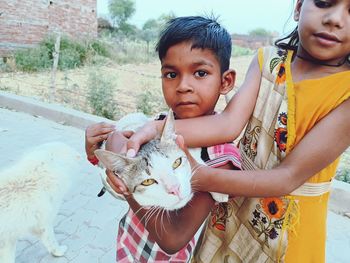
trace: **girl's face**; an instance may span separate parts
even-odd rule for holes
[[[298,55],[310,56],[318,60],[324,61],[328,63],[336,63],[342,60],[350,54],[350,0],[298,0],[296,5],[294,18],[298,23],[298,29],[300,44],[298,51]]]

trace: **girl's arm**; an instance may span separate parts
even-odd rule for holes
[[[262,197],[269,196],[282,196],[290,193],[301,185],[312,176],[330,164],[350,146],[350,98],[331,112],[309,131],[304,137],[286,157],[279,166],[271,170],[239,171],[230,171],[219,169],[215,169],[204,167],[198,170],[192,180],[196,182],[198,190],[205,191],[220,192],[238,196]]]
[[[261,77],[261,72],[259,68],[258,58],[257,54],[253,59],[249,67],[244,81],[239,90],[232,98],[222,113],[216,115],[204,116],[195,118],[176,120],[176,132],[184,136],[186,143],[189,147],[201,147],[214,145],[232,141],[238,137],[252,114],[256,101],[260,85]],[[163,121],[154,121],[147,124],[140,130],[133,135],[128,143],[129,156],[133,156],[139,149],[140,145],[144,144],[157,136],[161,133],[163,126]]]

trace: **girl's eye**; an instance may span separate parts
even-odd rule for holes
[[[204,71],[200,70],[198,71],[196,71],[195,74],[196,77],[204,77],[208,75],[208,73]]]
[[[316,7],[321,8],[326,8],[331,6],[331,2],[328,1],[316,0],[314,2],[316,6]]]
[[[172,166],[173,170],[174,170],[180,166],[182,162],[182,158],[180,157],[178,158],[174,161],[174,162]]]
[[[146,186],[153,185],[151,184],[157,183],[157,181],[153,179],[147,179],[143,181],[142,181],[141,185]]]
[[[177,74],[174,72],[170,72],[166,73],[163,75],[165,78],[172,79],[176,78]]]

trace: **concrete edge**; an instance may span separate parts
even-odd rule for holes
[[[111,120],[101,117],[65,107],[61,105],[57,104],[52,104],[41,101],[33,98],[21,96],[1,91],[0,90],[0,107],[6,108],[26,113],[33,115],[40,116],[45,118],[65,125],[69,125],[81,129],[85,129],[89,125],[93,123],[100,122],[112,122]]]

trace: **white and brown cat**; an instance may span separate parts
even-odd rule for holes
[[[135,158],[128,158],[124,155],[115,153],[101,149],[94,151],[97,157],[107,169],[113,171],[115,175],[121,178],[133,195],[134,199],[142,206],[149,207],[159,207],[168,210],[174,210],[184,207],[191,199],[193,195],[193,190],[191,186],[191,181],[192,173],[190,164],[185,154],[175,142],[175,123],[173,114],[170,110],[165,125],[161,138],[153,140],[142,146],[140,150]],[[135,130],[149,120],[144,116],[140,114],[132,114],[125,117],[115,125],[122,130],[131,129]],[[105,174],[101,172],[103,184],[108,191],[114,196],[118,198],[120,197],[107,183]],[[199,164],[204,164],[200,157],[200,149],[191,149],[190,152]],[[213,198],[217,201],[222,202],[227,201],[228,197],[227,195],[216,193],[212,193]],[[127,124],[132,123],[132,127]]]
[[[41,145],[28,152],[23,158],[8,168],[5,168],[0,171],[0,263],[11,263],[15,262],[16,243],[18,239],[29,234],[33,234],[39,237],[50,253],[55,256],[62,256],[68,248],[65,246],[60,246],[57,241],[54,234],[53,223],[64,195],[71,185],[71,180],[79,171],[80,163],[82,159],[77,151],[64,143],[56,142]]]

